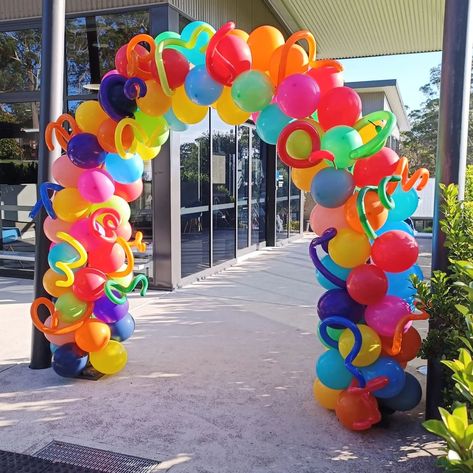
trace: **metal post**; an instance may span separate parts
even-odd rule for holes
[[[433,239],[432,260],[432,270],[448,271],[448,254],[444,244],[445,236],[440,229],[440,221],[443,217],[440,209],[441,199],[439,184],[457,183],[459,187],[459,198],[463,200],[465,175],[468,129],[473,37],[471,0],[447,0],[445,6],[440,96],[439,124],[436,169],[436,189],[434,203]],[[441,371],[438,360],[428,360],[426,412],[426,418],[438,418],[438,407],[441,403],[441,392],[442,386]],[[430,327],[435,328],[431,322]]]
[[[276,224],[277,196],[277,183],[276,179],[277,165],[276,146],[266,144],[261,141],[262,144],[261,149],[262,157],[266,162],[267,167],[266,174],[266,246],[276,246]]]
[[[44,136],[45,128],[49,122],[56,119],[63,111],[64,48],[65,38],[65,0],[42,0],[42,38],[41,61],[40,127],[38,173],[38,190],[41,183],[51,180],[51,165],[60,154],[60,150],[58,146],[51,152],[47,149]],[[43,296],[49,297],[42,285],[43,276],[49,266],[47,259],[50,244],[43,231],[44,211],[41,211],[37,218],[35,227],[36,235],[36,246],[34,284],[35,298]],[[51,364],[51,355],[49,343],[41,332],[33,328],[30,369],[41,369],[48,368]],[[49,314],[42,312],[39,317],[44,321]]]

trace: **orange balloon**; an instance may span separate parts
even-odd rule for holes
[[[278,48],[284,44],[284,36],[276,27],[265,25],[257,28],[251,32],[247,40],[247,42],[250,48],[252,57],[252,68],[267,72],[270,66],[271,57]]]
[[[315,166],[308,168],[293,168],[291,173],[291,177],[294,184],[297,188],[306,192],[310,192],[312,180],[317,173],[321,170],[329,166],[324,160]]]
[[[49,342],[59,346],[69,343],[73,343],[75,338],[74,331],[73,331],[60,335],[56,335],[48,333],[43,334]],[[52,317],[50,316],[44,321],[44,327],[51,328],[52,321]],[[58,324],[58,328],[63,328],[72,324],[65,323],[59,320]]]
[[[303,73],[307,71],[309,66],[309,60],[307,54],[303,48],[297,44],[294,44],[290,47],[283,78],[296,73]],[[270,77],[274,85],[278,85],[279,70],[283,48],[281,45],[279,48],[275,50],[271,57],[269,69]]]
[[[98,351],[105,347],[110,340],[111,334],[110,328],[107,324],[96,319],[89,319],[80,327],[75,331],[75,343],[83,350],[87,352],[93,352]]]
[[[249,34],[243,30],[239,29],[235,29],[231,31],[230,34],[237,36],[244,40],[246,42],[247,42],[249,38]]]
[[[65,275],[57,273],[51,269],[48,269],[45,273],[42,280],[43,286],[47,293],[56,298],[70,290],[70,288],[64,287],[60,287],[56,286],[56,281],[66,281]]]
[[[144,113],[151,116],[160,116],[167,112],[171,106],[171,98],[164,93],[160,84],[153,80],[146,81],[147,91],[145,96],[137,99],[138,108]]]
[[[345,211],[344,206],[333,208],[328,208],[318,205],[316,205],[313,209],[310,215],[310,224],[313,232],[320,236],[324,233],[325,230],[332,227],[339,230],[348,226],[345,216]]]
[[[422,341],[420,334],[412,325],[402,336],[401,347],[400,352],[396,355],[390,355],[393,342],[392,337],[381,337],[382,349],[382,355],[391,356],[399,362],[404,363],[416,358],[420,348]]]
[[[111,119],[106,119],[100,126],[97,134],[97,138],[102,148],[106,151],[110,153],[118,153],[115,145],[115,131],[118,123]],[[125,149],[129,149],[131,147],[134,137],[133,131],[130,127],[126,127],[123,131],[122,137],[123,145]]]
[[[382,205],[376,192],[374,191],[368,191],[366,194],[364,199],[365,211],[367,219],[373,230],[377,230],[383,226],[388,217],[388,210]],[[360,233],[364,233],[360,220],[357,208],[357,199],[360,192],[356,192],[345,202],[345,217],[347,222],[351,228]]]

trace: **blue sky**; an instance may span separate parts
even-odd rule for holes
[[[368,58],[341,60],[344,67],[344,77],[346,82],[388,79],[397,79],[401,94],[405,105],[412,109],[418,108],[423,100],[423,96],[418,89],[429,81],[430,69],[441,63],[441,52],[436,52],[432,53],[410,54]]]

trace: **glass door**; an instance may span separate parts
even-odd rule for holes
[[[237,211],[238,219],[237,226],[238,250],[249,247],[249,203],[250,181],[250,129],[247,125],[238,126],[238,149],[237,172]]]

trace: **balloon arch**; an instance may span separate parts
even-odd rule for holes
[[[292,169],[292,179],[299,190],[310,191],[316,203],[309,220],[316,236],[309,249],[319,283],[327,290],[318,301],[319,337],[327,349],[316,362],[315,398],[322,406],[334,410],[342,425],[353,430],[366,430],[381,419],[379,406],[393,410],[411,410],[421,399],[421,389],[417,380],[405,371],[406,364],[416,356],[421,340],[411,321],[426,318],[426,314],[415,309],[410,275],[423,276],[416,262],[419,250],[411,228],[405,221],[417,209],[419,191],[428,181],[428,171],[419,170],[409,177],[407,160],[384,146],[396,123],[393,113],[380,111],[361,117],[361,101],[356,92],[344,85],[341,64],[333,60],[316,60],[316,43],[310,31],[295,32],[287,41],[275,27],[261,26],[248,34],[229,22],[216,31],[204,22],[189,23],[180,34],[168,31],[153,38],[143,33],[134,37],[116,53],[115,68],[102,77],[97,101],[82,102],[74,116],[62,115],[45,130],[49,150],[58,145],[66,152],[54,162],[52,173],[55,183],[43,183],[32,217],[44,206],[47,214],[43,229],[51,243],[48,268],[42,283],[52,299],[37,298],[30,307],[33,322],[51,343],[54,370],[61,376],[77,377],[88,364],[103,374],[117,374],[127,363],[127,352],[122,342],[132,336],[135,326],[126,295],[139,287],[144,296],[149,282],[144,275],[133,275],[134,251],[145,251],[141,232],[134,233],[129,223],[130,203],[142,194],[143,161],[155,159],[172,130],[178,132],[204,119],[211,105],[226,124],[239,125],[251,118],[262,141],[277,146],[278,157]],[[49,310],[50,317],[43,323],[37,313],[42,304]],[[296,43],[305,40],[308,53]]]

